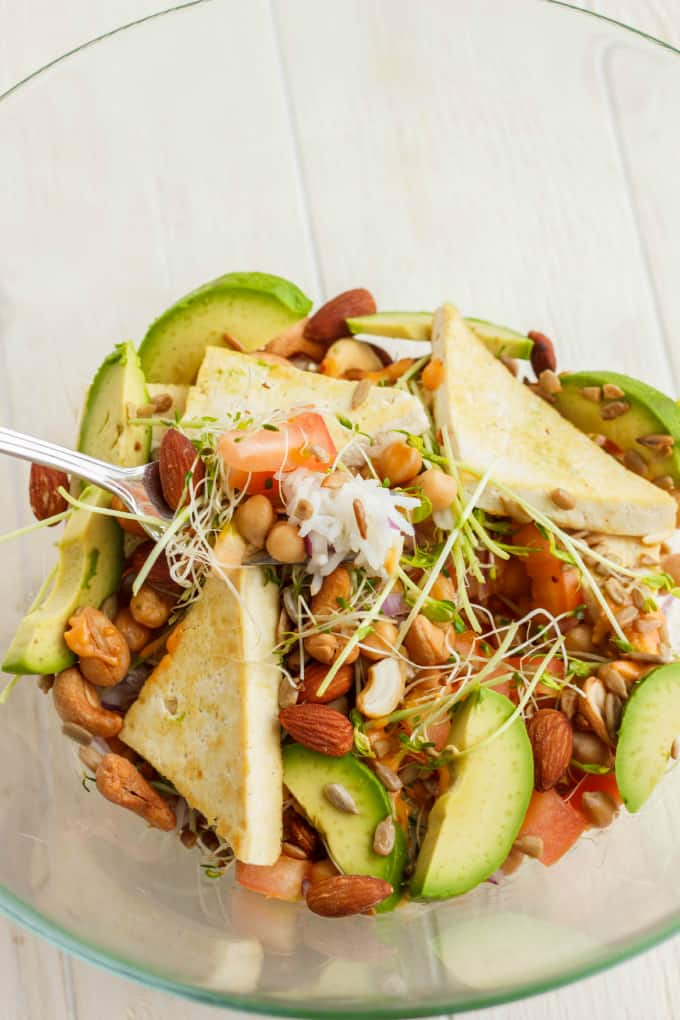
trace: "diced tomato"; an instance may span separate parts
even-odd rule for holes
[[[280,482],[269,472],[258,472],[252,473],[238,469],[231,468],[229,472],[229,482],[233,488],[246,491],[250,495],[261,494],[266,496],[276,503],[280,502]]]
[[[544,865],[550,866],[560,859],[577,840],[587,826],[585,818],[569,803],[564,801],[554,789],[543,792],[534,792],[519,835],[530,835],[540,837],[543,842],[543,849],[540,859]]]
[[[219,451],[224,461],[231,469],[246,472],[271,474],[281,471],[287,472],[302,467],[318,471],[326,470],[336,454],[336,449],[323,419],[318,413],[304,412],[273,428],[261,428],[251,432],[231,430],[224,433],[219,440]]]
[[[436,751],[441,751],[447,744],[451,726],[451,721],[448,717],[438,722],[432,724],[428,727],[427,734],[427,739],[433,743]]]
[[[519,529],[514,535],[514,543],[519,546],[535,548],[537,552],[532,552],[524,558],[527,573],[531,581],[532,595],[535,605],[557,615],[574,610],[582,600],[580,573],[576,567],[568,565],[550,552],[550,541],[541,535],[535,524],[528,524]]]
[[[302,882],[310,876],[311,862],[287,857],[283,854],[272,866],[246,864],[237,860],[235,873],[237,883],[252,891],[275,899],[293,902],[302,899]]]
[[[622,804],[622,799],[617,784],[614,772],[599,775],[591,774],[584,774],[584,778],[577,785],[574,792],[569,798],[568,802],[577,812],[582,812],[582,805],[583,795],[588,792],[600,791],[609,794],[617,804]]]

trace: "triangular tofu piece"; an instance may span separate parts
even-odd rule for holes
[[[139,697],[127,714],[121,737],[171,782],[191,806],[201,811],[221,836],[229,842],[239,860],[255,864],[272,864],[281,852],[282,772],[278,718],[278,689],[280,674],[273,651],[279,610],[278,586],[266,582],[262,569],[250,567],[233,571],[231,576],[238,598],[219,577],[209,577],[201,594],[169,641],[169,651],[144,684]]]
[[[563,527],[613,534],[640,536],[670,531],[675,527],[676,503],[667,493],[621,466],[530,389],[514,378],[473,334],[456,308],[447,303],[435,313],[432,338],[433,357],[441,359],[445,367],[444,381],[434,394],[434,411],[437,427],[448,427],[455,456],[482,473],[493,465],[493,477]],[[480,498],[480,506],[489,512],[516,516],[513,505],[490,485]],[[573,510],[557,507],[550,495],[558,489],[565,489],[575,502]],[[468,495],[476,483],[467,479],[465,488]]]
[[[429,427],[427,416],[419,400],[410,393],[392,387],[373,386],[363,401],[354,407],[358,383],[300,370],[291,365],[276,363],[223,348],[208,347],[195,384],[189,391],[185,412],[187,419],[211,416],[220,419],[231,413],[268,414],[276,410],[309,406],[322,413],[337,449],[341,449],[351,440],[356,439],[353,433],[339,423],[337,415],[345,417],[369,436],[385,436],[396,428],[421,435]]]

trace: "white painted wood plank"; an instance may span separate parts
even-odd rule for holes
[[[533,1000],[470,1015],[477,1020],[570,1020],[580,1016],[607,1017],[613,1020],[652,1016],[663,1020],[680,1015],[677,977],[680,967],[678,940],[629,964],[574,987]],[[36,0],[19,5],[3,0],[0,4],[0,69],[11,81],[64,46],[61,42],[53,48],[52,43],[64,39],[66,47],[81,37],[101,31],[124,9],[134,17],[151,7],[142,0],[118,0],[114,8],[100,0],[69,0],[58,5]],[[75,963],[79,1016],[104,1020],[170,1020],[219,1015],[214,1011],[176,1000],[105,975],[80,963]],[[26,1013],[24,997],[32,984],[45,985],[45,961],[41,958],[27,964],[21,972],[16,966],[14,951],[7,938],[0,942],[0,975],[3,980],[6,1020],[31,1020],[35,1017],[70,1017],[65,995],[60,995],[56,980],[51,995],[43,1001],[52,1005],[41,1012]],[[680,36],[680,13],[674,0],[651,0],[643,5],[635,0],[603,0],[592,5],[614,16],[644,22],[647,30]],[[21,34],[11,34],[12,21],[23,20]],[[36,942],[47,956],[57,957],[56,951],[45,944]],[[19,74],[10,70],[19,57]],[[49,37],[40,29],[49,24]],[[77,26],[92,25],[81,33]],[[31,935],[24,936],[28,943],[35,941]],[[12,931],[4,922],[2,931]],[[16,996],[8,993],[16,988]]]

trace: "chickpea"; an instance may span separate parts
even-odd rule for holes
[[[271,528],[266,539],[266,550],[271,557],[281,563],[299,563],[304,561],[306,557],[305,544],[298,531],[294,526],[281,520]]]
[[[161,593],[145,583],[138,592],[131,600],[129,608],[131,615],[137,623],[154,630],[164,625],[171,615],[172,607],[168,599],[164,598]]]
[[[456,588],[451,578],[440,572],[433,584],[430,591],[430,596],[434,599],[444,601],[455,601],[456,597]]]
[[[438,468],[429,468],[417,477],[416,481],[431,504],[434,512],[446,509],[451,505],[457,494],[458,488],[455,479]]]
[[[267,535],[275,521],[275,514],[271,502],[265,495],[257,494],[239,504],[234,515],[234,522],[241,536],[251,545],[257,549],[263,549]]]
[[[118,610],[114,619],[114,623],[123,636],[131,652],[136,653],[140,651],[149,641],[151,632],[149,628],[139,623],[133,616],[128,608],[123,607]]]
[[[396,644],[398,633],[396,626],[390,622],[378,620],[373,625],[372,631],[361,642],[361,653],[364,657],[372,662],[378,661],[389,655]]]
[[[593,628],[585,624],[580,624],[572,628],[565,634],[565,646],[569,652],[591,652],[593,649]]]
[[[87,681],[98,686],[109,687],[118,683],[127,675],[130,665],[130,651],[122,634],[110,619],[99,610],[92,607],[84,607],[72,616],[67,623],[69,628],[64,635],[64,640],[71,651],[79,656],[81,672]]]
[[[386,447],[373,461],[374,467],[381,480],[388,478],[392,486],[400,485],[414,478],[420,471],[422,467],[422,458],[419,452],[403,441],[397,441]]]

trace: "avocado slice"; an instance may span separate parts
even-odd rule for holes
[[[497,731],[513,714],[515,707],[507,698],[495,691],[483,689],[470,695],[454,714],[449,742],[461,751],[473,748],[451,766],[453,784],[435,803],[430,814],[426,834],[417,859],[415,872],[410,884],[412,896],[424,898],[447,898],[463,894],[489,877],[506,859],[523,821],[532,793],[534,778],[532,749],[523,720],[518,716],[500,735],[478,749],[474,748]]]
[[[666,770],[674,741],[680,734],[680,662],[656,668],[636,684],[625,707],[619,732],[615,761],[615,769],[617,784],[625,805],[631,813],[637,812],[647,800]]]
[[[119,587],[123,561],[123,533],[114,518],[79,508],[69,518],[58,547],[59,555],[56,576],[50,592],[42,603],[23,618],[2,664],[2,669],[13,674],[46,674],[59,672],[72,664],[75,658],[64,642],[63,635],[69,617],[81,606],[98,606]],[[105,507],[110,501],[110,495],[90,485],[82,492],[81,500],[92,507]]]
[[[139,358],[132,343],[128,341],[117,345],[112,353],[106,358],[97,371],[88,391],[78,439],[78,450],[89,455],[116,465],[132,467],[146,463],[149,458],[151,430],[148,426],[128,425],[128,408],[136,408],[149,402],[149,396]]]
[[[347,324],[352,334],[363,334],[384,336],[394,338],[416,340],[431,340],[433,316],[430,312],[397,312],[381,312],[371,315],[347,319]],[[528,337],[509,328],[491,323],[485,320],[474,318],[465,318],[466,324],[485,344],[496,357],[505,356],[526,360],[530,358],[534,342]]]
[[[375,827],[385,818],[392,815],[392,805],[386,790],[371,770],[351,754],[338,758],[331,758],[296,744],[290,744],[283,747],[283,773],[284,783],[304,810],[313,826],[321,833],[331,857],[341,871],[348,874],[370,875],[391,882],[395,893],[376,908],[380,912],[393,909],[401,897],[400,886],[406,859],[405,837],[400,827],[395,823],[395,847],[389,856],[379,856],[372,850]],[[326,784],[340,784],[350,793],[359,811],[356,815],[340,811],[327,800],[323,792]]]
[[[181,384],[194,383],[206,346],[225,346],[225,334],[236,340],[245,350],[250,351],[264,347],[269,340],[308,314],[313,303],[295,284],[281,277],[257,272],[228,273],[200,287],[182,298],[161,315],[149,328],[140,347],[141,364],[148,381]]]
[[[648,466],[646,476],[651,480],[670,475],[676,487],[680,487],[680,408],[672,399],[647,384],[625,375],[608,371],[586,371],[561,375],[562,391],[555,395],[555,405],[562,415],[585,433],[604,436],[618,447],[623,455],[632,450],[642,457]],[[650,436],[670,436],[674,442],[672,446],[656,448],[640,441]],[[631,406],[623,414],[609,418],[607,409],[620,400]],[[603,388],[608,385],[618,387],[624,396],[605,397]]]

